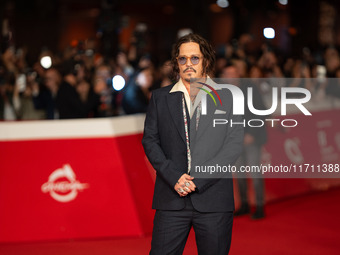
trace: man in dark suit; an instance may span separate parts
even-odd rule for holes
[[[150,254],[182,254],[190,229],[194,228],[197,246],[199,254],[228,254],[230,248],[234,205],[232,175],[222,176],[227,178],[210,178],[217,176],[197,173],[197,167],[220,165],[225,166],[234,164],[241,152],[243,139],[243,127],[239,125],[232,127],[225,125],[212,126],[215,109],[211,98],[207,99],[207,114],[201,114],[201,105],[195,99],[199,95],[195,86],[190,93],[190,80],[198,78],[208,83],[208,74],[212,73],[215,63],[215,56],[211,45],[201,36],[194,34],[189,34],[179,39],[173,48],[172,57],[172,62],[175,74],[179,75],[178,83],[153,91],[145,121],[144,135],[142,142],[147,156],[157,173],[153,201],[153,209],[156,209]],[[240,117],[232,116],[232,98],[231,93],[224,92],[220,94],[223,103],[216,108],[225,115],[218,115],[218,117],[236,121],[240,121]]]
[[[247,180],[248,174],[252,181],[254,189],[256,210],[251,217],[253,219],[261,219],[265,217],[264,208],[265,203],[264,194],[264,183],[263,174],[255,172],[251,173],[240,172],[240,171],[234,174],[236,175],[241,205],[239,209],[235,211],[234,216],[239,216],[251,213],[250,212],[250,207],[248,201],[248,189]],[[266,126],[264,125],[261,127],[254,127],[246,126],[244,130],[244,147],[243,152],[235,164],[238,169],[242,166],[260,166],[261,161],[262,147],[267,142],[267,135]],[[260,119],[264,122],[267,116],[259,116],[252,113],[246,103],[248,98],[247,89],[251,86],[253,93],[252,100],[254,108],[259,110],[263,110],[267,109],[264,103],[260,88],[261,79],[256,78],[250,79],[245,79],[241,83],[239,72],[235,65],[231,65],[224,68],[221,77],[227,79],[232,80],[234,84],[238,84],[240,88],[246,96],[244,108],[245,108],[244,118],[246,122],[253,119]]]

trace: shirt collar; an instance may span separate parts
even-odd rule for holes
[[[191,113],[191,104],[189,92],[187,90],[180,77],[179,81],[173,86],[169,93],[178,92],[182,92],[184,96],[185,101],[189,114]]]
[[[182,81],[181,77],[179,80],[173,87],[170,91],[169,93],[178,92],[183,92],[184,94],[188,94],[189,96],[189,94],[183,82]]]

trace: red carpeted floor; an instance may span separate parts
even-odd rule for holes
[[[282,254],[289,255],[294,254],[305,255],[333,255],[340,254],[340,189],[331,190],[292,198],[283,201],[277,202],[267,205],[266,210],[267,217],[265,219],[254,221],[247,216],[235,218],[233,230],[233,238],[230,254],[233,255],[243,254],[260,255],[273,254],[278,255]],[[151,238],[149,237],[142,237],[140,238],[121,239],[85,240],[74,240],[55,242],[33,243],[0,244],[0,255],[6,255],[110,255],[116,254],[123,255],[125,254],[130,255],[148,254]],[[184,254],[186,255],[197,254],[195,244],[194,233],[192,232],[187,243]]]

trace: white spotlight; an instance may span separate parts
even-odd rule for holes
[[[120,75],[115,75],[112,79],[112,84],[113,88],[117,91],[119,91],[124,88],[125,84],[125,79]]]
[[[223,8],[227,8],[229,5],[229,1],[227,0],[217,0],[216,4],[220,7]]]
[[[40,63],[43,68],[47,69],[51,67],[52,65],[52,60],[50,56],[45,56],[41,58]]]
[[[275,38],[275,30],[273,28],[269,27],[263,29],[263,33],[264,37],[268,39],[272,39]]]
[[[288,4],[288,0],[279,0],[279,3],[282,5],[287,5]]]

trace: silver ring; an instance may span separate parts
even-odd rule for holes
[[[189,184],[191,183],[187,182],[184,184],[188,187],[191,185]]]
[[[180,189],[179,187],[178,192],[183,193],[184,191],[181,187]]]
[[[189,191],[189,188],[187,187],[184,188],[186,189],[184,190]]]

